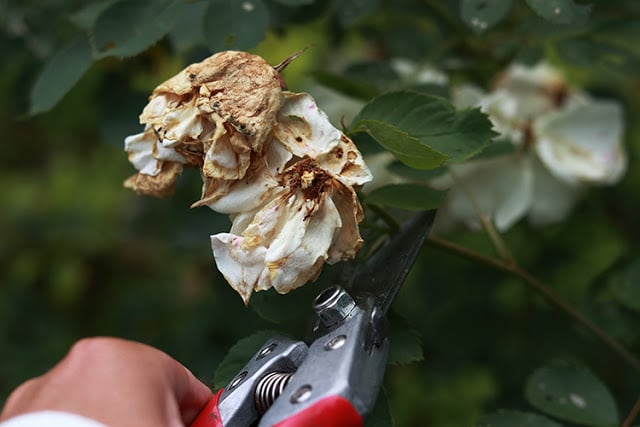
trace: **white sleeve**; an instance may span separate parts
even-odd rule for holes
[[[14,417],[0,423],[0,427],[107,427],[107,426],[94,420],[75,414],[57,411],[39,411],[25,414]]]

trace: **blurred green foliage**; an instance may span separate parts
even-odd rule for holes
[[[292,90],[302,90],[317,77],[319,81],[363,99],[403,86],[388,68],[388,60],[399,57],[440,66],[454,82],[471,81],[486,87],[496,73],[514,60],[532,63],[544,57],[565,70],[573,83],[582,85],[593,93],[622,100],[626,109],[626,144],[630,164],[624,180],[615,187],[591,189],[574,213],[562,224],[536,230],[522,222],[503,237],[522,267],[536,275],[634,353],[640,354],[639,274],[640,230],[636,222],[640,211],[640,133],[639,68],[640,2],[592,0],[590,9],[572,0],[548,2],[568,7],[569,15],[554,16],[545,3],[533,0],[509,2],[509,9],[491,1],[383,0],[378,1],[260,0],[254,9],[258,25],[228,25],[226,33],[205,17],[218,17],[214,8],[229,3],[218,1],[88,2],[65,0],[45,2],[0,0],[0,130],[4,136],[0,175],[0,402],[19,383],[48,369],[78,337],[113,334],[155,345],[176,357],[209,384],[228,349],[240,339],[261,330],[276,329],[301,337],[303,316],[318,286],[312,284],[283,297],[270,292],[256,294],[248,310],[213,265],[208,235],[228,229],[228,219],[205,208],[188,209],[200,192],[200,178],[194,170],[181,176],[175,197],[163,200],[140,197],[122,188],[122,181],[133,172],[123,151],[123,137],[141,130],[137,118],[153,87],[186,65],[222,48],[252,49],[274,64],[307,45],[315,45],[283,73]],[[535,370],[559,359],[586,366],[610,391],[622,421],[630,410],[640,391],[640,373],[564,314],[551,306],[518,279],[434,247],[425,248],[393,307],[417,341],[402,335],[399,360],[423,360],[389,366],[384,387],[396,426],[468,426],[501,407],[513,410],[492,416],[497,425],[545,420],[525,398],[525,384]],[[39,74],[59,52],[81,39],[90,46],[50,75]],[[485,235],[460,231],[451,239],[490,256],[494,251]],[[122,34],[112,23],[123,17],[131,21],[151,16],[142,33]],[[223,15],[231,22],[245,19],[240,10],[231,6]],[[68,66],[71,60],[86,61],[88,72]]]

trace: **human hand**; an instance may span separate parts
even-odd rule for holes
[[[114,427],[157,427],[162,426],[175,427],[187,425],[194,419],[200,410],[212,397],[212,392],[183,366],[165,353],[147,345],[121,339],[100,337],[84,339],[76,343],[62,360],[44,375],[30,380],[18,387],[9,397],[0,415],[0,421],[26,413],[45,410],[51,410],[75,413]]]

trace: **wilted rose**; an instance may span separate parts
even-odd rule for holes
[[[252,291],[273,288],[283,294],[317,278],[325,262],[333,263],[354,257],[362,243],[358,226],[364,214],[353,189],[371,180],[371,175],[354,143],[332,125],[310,95],[283,91],[279,73],[261,58],[244,52],[222,52],[189,67],[156,88],[140,118],[146,131],[126,138],[125,146],[129,159],[139,172],[124,184],[140,193],[163,196],[171,193],[176,179],[184,167],[200,167],[203,182],[202,197],[191,206],[207,206],[218,212],[230,214],[233,224],[230,232],[210,236],[216,264],[229,283],[248,304]]]

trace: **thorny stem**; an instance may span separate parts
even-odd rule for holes
[[[640,413],[640,396],[625,419],[622,425],[622,427],[631,427],[631,426],[633,422]]]
[[[636,370],[640,372],[640,361],[614,338],[586,317],[570,304],[565,301],[546,284],[522,268],[513,261],[509,262],[504,260],[495,259],[461,245],[432,235],[428,238],[428,242],[434,246],[444,249],[468,259],[476,261],[494,268],[501,271],[511,274],[521,279],[539,293],[550,303],[565,313],[592,333],[608,347],[615,352]],[[640,400],[634,407],[632,414],[634,419],[640,409]]]
[[[489,238],[499,257],[507,263],[511,264],[515,264],[513,257],[507,246],[502,238],[495,228],[491,220],[485,214],[474,196],[461,181],[458,175],[454,172],[452,168],[449,168],[449,172],[458,186],[460,188],[472,205],[489,237]]]

